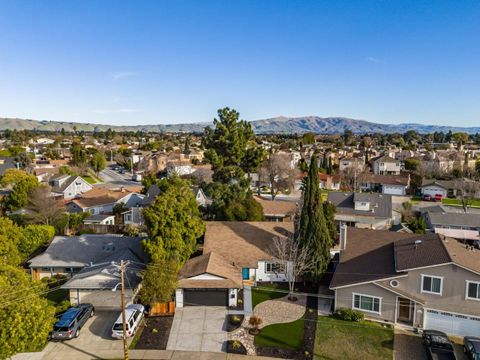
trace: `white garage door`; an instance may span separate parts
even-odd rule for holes
[[[433,310],[426,310],[424,325],[424,329],[432,329],[442,331],[448,334],[463,336],[478,336],[480,333],[480,317],[474,317],[465,315],[455,314]]]
[[[387,185],[383,185],[383,192],[384,194],[397,195],[405,195],[405,192],[403,187]]]

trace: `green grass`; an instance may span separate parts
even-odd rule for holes
[[[321,316],[318,318],[314,353],[315,359],[344,360],[368,359],[391,360],[393,357],[393,345],[394,333],[392,328],[376,323],[367,321],[358,322],[350,322],[336,319],[332,317],[325,317]]]
[[[254,340],[255,346],[260,346],[275,347],[285,349],[300,349],[303,341],[304,317],[303,317],[293,322],[269,325],[262,329],[259,335],[255,336]]]
[[[95,179],[89,175],[86,175],[81,177],[90,184],[94,184],[98,182]]]
[[[260,303],[267,300],[271,300],[283,297],[287,295],[287,284],[279,283],[275,283],[271,284],[262,284],[258,287],[252,287],[252,304],[253,308]]]
[[[12,155],[8,149],[1,149],[0,152],[0,156],[5,157],[11,157]]]
[[[442,204],[456,206],[462,206],[462,204],[461,200],[457,199],[443,198],[442,200]],[[480,199],[473,199],[472,201],[471,199],[469,206],[476,207],[480,207]]]

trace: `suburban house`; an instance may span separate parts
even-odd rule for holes
[[[476,231],[480,231],[480,209],[471,209],[466,214],[462,208],[449,206],[439,205],[437,206],[427,207],[422,210],[422,215],[425,220],[427,227],[433,231],[437,232],[438,229],[472,230]]]
[[[318,178],[319,176],[319,185],[321,189],[331,190],[340,191],[341,179],[339,175],[331,175],[327,174],[319,173]]]
[[[280,222],[287,221],[292,221],[298,206],[296,202],[285,200],[277,200],[279,199],[272,200],[266,199],[259,196],[254,196],[255,201],[259,203],[262,207],[264,217],[268,221]]]
[[[462,186],[466,183],[474,183],[476,181],[465,178],[463,179],[451,180],[447,180],[425,179],[422,181],[421,190],[422,195],[428,195],[433,197],[436,195],[440,195],[444,198],[454,198],[460,195]],[[474,194],[469,194],[475,197],[480,197],[480,192],[478,191]],[[474,186],[471,187],[474,188]]]
[[[360,182],[360,187],[362,191],[370,191],[379,192],[383,194],[396,195],[406,195],[407,190],[410,184],[410,176],[392,175],[363,174],[359,179],[361,183]]]
[[[191,161],[187,160],[180,160],[178,161],[169,161],[166,166],[167,175],[170,176],[175,176],[173,175],[180,176],[189,175],[193,173],[194,171]]]
[[[99,214],[112,213],[114,206],[118,204],[123,203],[126,208],[130,208],[140,205],[145,197],[137,191],[138,186],[134,188],[109,189],[107,188],[95,188],[85,193],[79,198],[73,199],[66,204],[67,211],[71,213],[78,212],[89,212],[92,214]]]
[[[401,162],[389,156],[384,155],[377,158],[372,159],[371,164],[372,162],[373,173],[379,175],[400,175],[401,169]]]
[[[202,189],[203,188],[197,187],[193,187],[192,190],[194,194],[196,202],[197,202],[198,206],[202,206],[205,207],[211,204],[212,202],[212,200],[206,196],[206,195]]]
[[[348,157],[340,159],[339,164],[339,169],[340,171],[344,171],[351,170],[349,171],[360,173],[364,171],[365,167],[365,160],[364,158],[354,157]]]
[[[280,282],[287,281],[288,262],[286,266],[287,271],[282,271],[283,264],[276,262],[270,251],[274,237],[281,237],[290,236],[293,231],[293,222],[278,223],[274,222],[207,222],[203,248],[203,255],[188,260],[179,272],[179,283],[176,292],[176,307],[196,305],[225,306],[236,306],[238,291],[245,284],[252,285],[257,282]]]
[[[60,197],[66,199],[71,199],[76,197],[83,193],[88,192],[94,188],[85,180],[81,177],[76,175],[70,175],[66,174],[64,175],[59,175],[55,176],[49,180],[49,184],[51,187],[52,196],[56,197]]]
[[[460,336],[470,335],[474,336],[480,334],[480,252],[455,240],[431,233],[423,235],[342,227],[340,234],[340,249],[339,260],[329,288],[335,292],[334,309],[349,308],[364,312],[367,318],[386,323],[397,324],[424,329],[433,329]]]
[[[16,168],[16,164],[13,158],[12,157],[8,157],[0,156],[0,176],[3,176],[6,170]]]
[[[89,216],[85,219],[84,219],[83,223],[89,225],[87,224],[96,225],[115,225],[115,215],[111,214],[97,214]]]
[[[354,227],[376,229],[389,229],[394,222],[394,216],[392,208],[392,200],[391,195],[387,195],[375,193],[328,192],[328,200],[336,206],[335,222],[338,224],[344,224]]]
[[[68,276],[70,280],[61,287],[70,290],[70,301],[74,304],[84,302],[92,303],[98,309],[115,309],[120,308],[120,291],[111,292],[115,285],[119,283],[118,263],[122,260],[127,261],[133,261],[138,265],[135,271],[127,272],[127,278],[131,285],[127,292],[127,298],[132,300],[139,283],[138,273],[147,259],[143,251],[140,237],[128,237],[111,234],[103,235],[56,236],[45,252],[29,260],[29,267],[33,278],[37,280],[59,274]]]

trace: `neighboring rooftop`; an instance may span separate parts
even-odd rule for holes
[[[285,216],[294,214],[298,206],[297,202],[284,200],[273,200],[265,199],[259,196],[254,196],[254,198],[262,207],[264,216]]]
[[[95,264],[109,261],[132,260],[141,262],[146,260],[146,256],[142,248],[142,238],[138,237],[127,237],[119,235],[108,234],[102,235],[85,235],[76,236],[56,236],[51,243],[45,252],[31,259],[29,263],[31,267],[48,267],[52,266],[59,267],[83,267],[91,264]]]
[[[392,218],[392,200],[391,195],[372,193],[335,192],[328,192],[328,201],[332,202],[337,207],[337,213],[342,214],[356,215],[371,216],[379,218]],[[364,201],[370,203],[370,210],[355,210],[355,206],[354,201]]]

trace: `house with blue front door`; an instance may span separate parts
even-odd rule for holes
[[[271,253],[272,244],[275,237],[283,237],[290,236],[293,231],[294,222],[207,222],[204,243],[203,255],[188,260],[179,272],[179,280],[176,292],[176,299],[177,307],[200,305],[221,306],[236,306],[238,299],[238,291],[245,286],[252,286],[260,282],[287,282],[289,263],[281,263]]]

